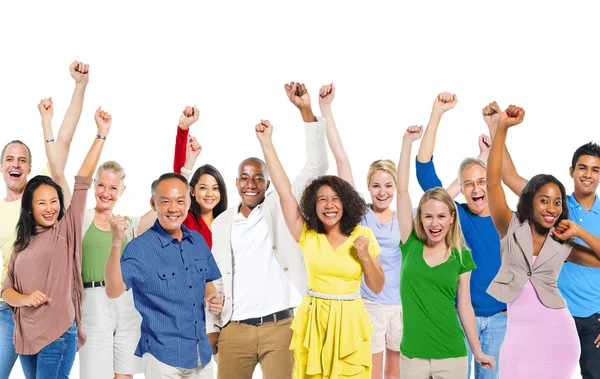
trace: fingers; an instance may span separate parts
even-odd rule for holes
[[[31,306],[36,307],[36,308],[45,303],[53,301],[48,297],[48,296],[40,291],[36,290],[29,297],[29,302]]]
[[[596,344],[596,348],[600,348],[600,334],[599,334],[594,341],[594,344]],[[600,319],[599,320],[600,322]]]

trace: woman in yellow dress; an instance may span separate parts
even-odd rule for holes
[[[339,379],[345,378],[370,379],[372,362],[370,338],[373,330],[360,295],[361,278],[364,272],[366,284],[373,292],[378,293],[382,290],[385,278],[379,259],[380,248],[371,230],[359,225],[366,211],[366,203],[350,184],[335,176],[323,176],[310,183],[304,191],[299,205],[292,192],[290,182],[278,158],[271,140],[272,127],[268,121],[262,121],[254,128],[262,148],[270,175],[279,197],[284,218],[293,237],[299,244],[303,254],[307,270],[309,289],[297,311],[292,326],[293,334],[290,349],[294,351],[295,364],[294,378],[318,379],[322,378]]]

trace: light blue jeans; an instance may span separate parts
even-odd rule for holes
[[[501,347],[505,337],[507,326],[507,315],[501,312],[494,315],[486,317],[482,316],[476,316],[476,325],[482,350],[486,354],[494,357],[496,362],[496,366],[495,370],[483,369],[479,363],[475,361],[474,379],[497,379],[499,371],[499,358]],[[469,345],[467,341],[468,354],[469,370],[467,379],[471,377],[473,356]]]
[[[5,302],[0,302],[0,378],[9,378],[12,369],[18,356],[15,350],[13,341],[14,327],[13,313],[12,311]]]
[[[60,337],[45,347],[37,354],[29,355],[19,355],[25,376],[28,379],[68,379],[72,367],[74,362],[78,343],[78,331],[74,322],[71,327]]]

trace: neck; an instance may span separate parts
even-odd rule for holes
[[[371,206],[371,210],[376,214],[384,214],[390,212],[392,212],[391,211],[389,207],[383,209],[376,207],[373,203]]]
[[[325,234],[328,235],[334,235],[336,234],[341,235],[343,234],[341,231],[339,223],[337,223],[331,226],[325,225],[324,224]]]
[[[537,235],[545,238],[548,234],[550,230],[545,228],[541,226],[536,223],[530,222],[530,226],[532,234],[533,235]]]
[[[595,193],[587,195],[576,192],[574,194],[575,198],[579,204],[580,204],[585,207],[586,212],[590,210],[593,205],[595,201],[596,194]]]
[[[14,191],[7,187],[6,190],[6,196],[4,200],[7,202],[9,202],[16,201],[21,199],[23,195],[23,191],[17,192],[18,191]]]
[[[112,208],[110,209],[101,209],[97,207],[95,209],[95,216],[97,216],[101,218],[105,218],[108,222],[108,220],[112,215]]]

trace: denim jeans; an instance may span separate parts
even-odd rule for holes
[[[482,350],[486,354],[494,357],[496,362],[496,366],[495,370],[483,369],[478,362],[474,362],[475,368],[474,379],[497,379],[499,371],[499,361],[500,351],[506,334],[507,324],[507,314],[500,312],[491,316],[476,316],[476,325]],[[467,341],[469,368],[467,379],[471,377],[473,356],[469,345]]]
[[[0,302],[0,378],[8,378],[18,356],[16,353],[13,342],[14,328],[13,312],[12,311],[5,302]]]
[[[78,343],[78,331],[74,322],[71,327],[60,337],[45,347],[39,353],[32,355],[19,355],[26,379],[68,379],[72,367],[74,362]]]
[[[597,313],[589,317],[585,318],[574,317],[581,345],[581,355],[579,363],[580,363],[581,373],[583,379],[596,379],[600,378],[600,349],[596,348],[594,341],[600,334],[600,313]]]

